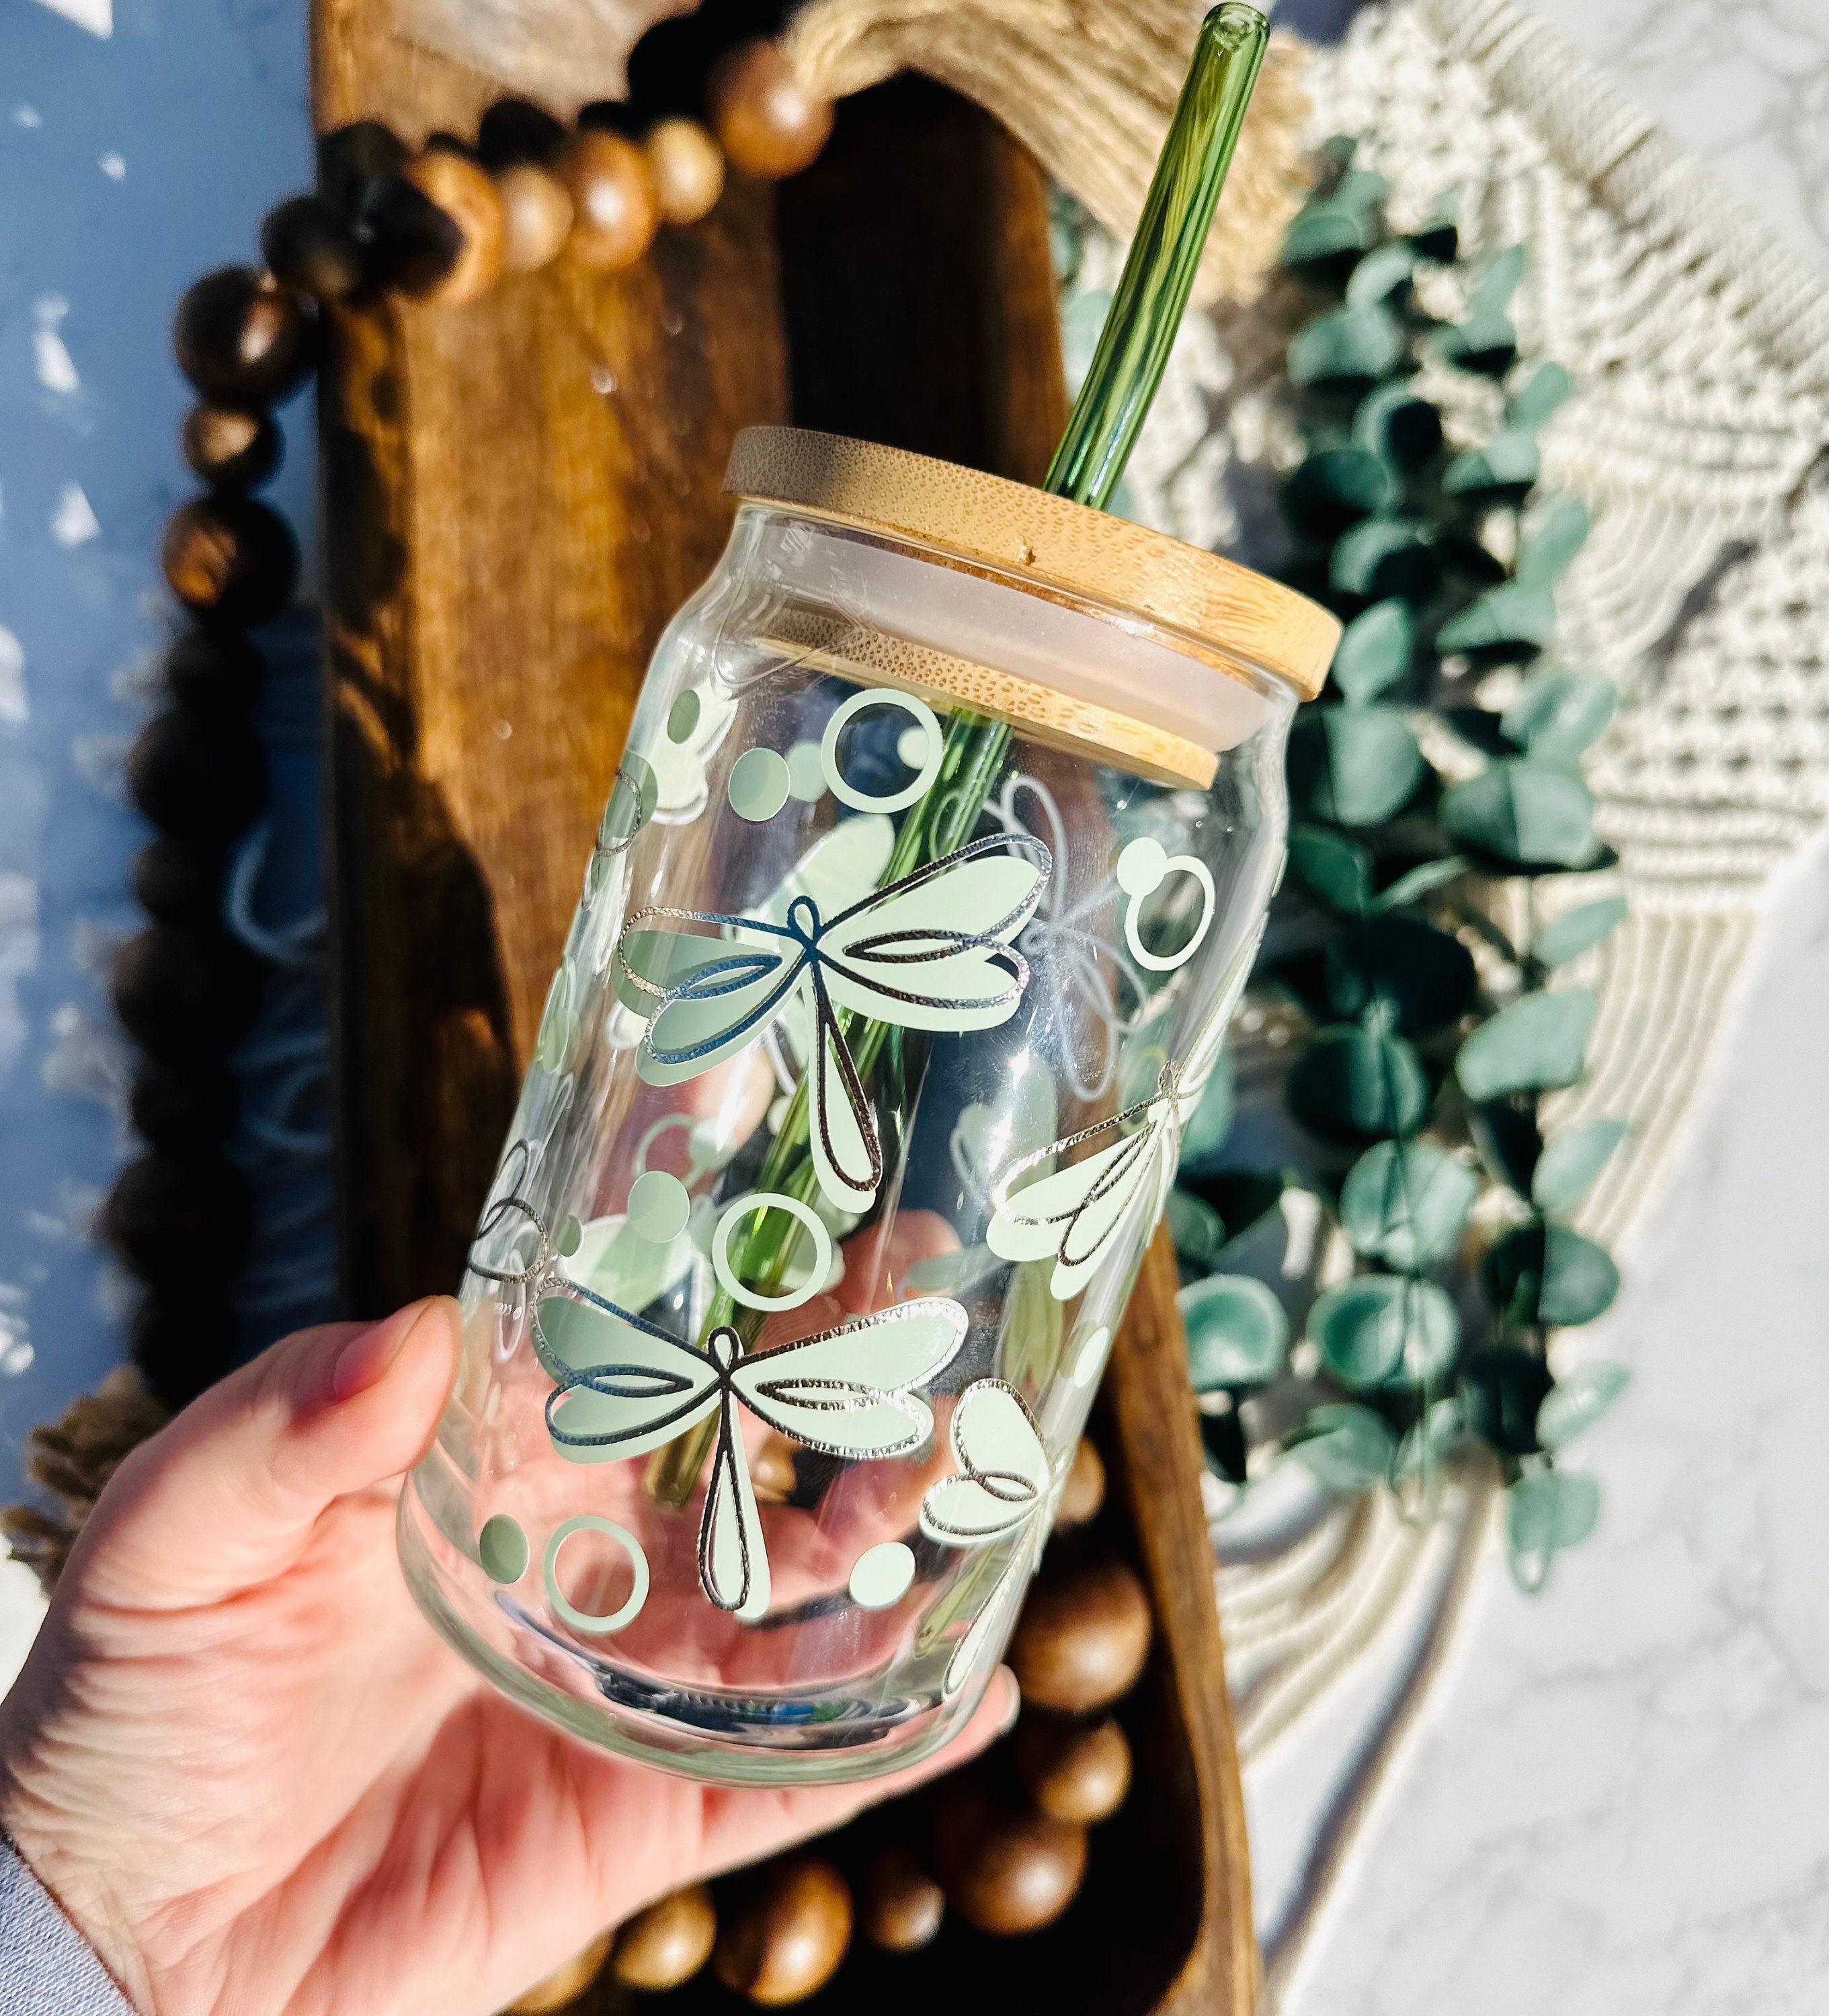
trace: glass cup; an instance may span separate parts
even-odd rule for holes
[[[833,1782],[897,1769],[937,1747],[969,1715],[1003,1651],[1142,1257],[1216,1066],[1284,854],[1283,747],[1293,707],[1324,676],[1337,626],[1313,604],[1221,559],[1043,492],[903,453],[788,429],[741,437],[727,485],[742,500],[720,567],[669,626],[651,664],[512,1126],[463,1280],[464,1363],[436,1441],[402,1496],[400,1550],[417,1600],[456,1648],[514,1697],[588,1741],[677,1771],[727,1784]]]

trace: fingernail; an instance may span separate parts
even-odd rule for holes
[[[999,1736],[1006,1735],[1015,1727],[1021,1712],[1022,1700],[1019,1684],[1012,1670],[1006,1665],[999,1669],[1009,1697],[1008,1705],[999,1726]]]
[[[399,1312],[362,1331],[344,1346],[335,1362],[330,1384],[332,1401],[345,1402],[377,1384],[391,1368],[428,1305],[423,1301]]]

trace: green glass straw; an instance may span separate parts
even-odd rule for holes
[[[1047,491],[1102,509],[1117,485],[1156,391],[1184,311],[1264,56],[1268,25],[1257,9],[1228,0],[1207,15],[1096,352],[1044,484]],[[938,780],[922,805],[910,810],[882,879],[891,883],[964,843],[997,781],[1012,737],[1008,725],[958,709],[950,715]],[[810,1201],[816,1185],[808,1138],[808,1096],[804,1079],[792,1096],[754,1187]],[[799,1237],[798,1225],[775,1211],[753,1217],[734,1260],[739,1276],[759,1291],[779,1289]],[[710,1448],[714,1424],[705,1422],[654,1454],[648,1489],[662,1501],[680,1505],[689,1499]],[[890,1031],[846,1013],[845,1035],[860,1073],[868,1077]],[[748,1345],[759,1323],[720,1290],[702,1328],[734,1323]]]
[[[1102,509],[1118,484],[1156,391],[1181,319],[1268,45],[1268,23],[1257,9],[1229,0],[1207,15],[1092,362],[1044,483],[1048,491]]]

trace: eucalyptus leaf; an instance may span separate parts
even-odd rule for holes
[[[1469,871],[1470,863],[1460,855],[1449,855],[1421,862],[1404,873],[1376,896],[1372,908],[1377,913],[1393,912],[1417,902],[1435,891],[1450,884]]]
[[[1290,864],[1304,887],[1331,908],[1348,916],[1363,916],[1372,902],[1373,856],[1364,846],[1324,826],[1298,822],[1291,825],[1287,843]]]
[[[1409,241],[1420,257],[1438,264],[1452,264],[1458,254],[1458,203],[1456,193],[1452,189],[1440,197],[1429,218],[1409,235]]]
[[[1463,323],[1443,329],[1434,337],[1431,347],[1443,362],[1477,375],[1495,378],[1503,376],[1517,359],[1516,329],[1503,315],[1476,308]]]
[[[1589,990],[1564,989],[1524,994],[1474,1031],[1462,1045],[1456,1060],[1456,1075],[1470,1099],[1484,1101],[1513,1093],[1560,1089],[1577,1082],[1583,1071],[1586,1043],[1596,1010],[1596,996]]]
[[[1337,1026],[1322,1030],[1291,1067],[1285,1085],[1285,1100],[1294,1119],[1322,1140],[1346,1145],[1409,1132],[1420,1124],[1430,1103],[1428,1078],[1414,1049],[1405,1039],[1379,1029],[1358,1026]]]
[[[1181,1130],[1181,1163],[1184,1169],[1195,1173],[1222,1149],[1235,1118],[1236,1065],[1231,1050],[1222,1049],[1193,1111]]]
[[[1549,921],[1537,934],[1531,949],[1531,955],[1543,967],[1552,968],[1565,964],[1603,941],[1627,915],[1625,898],[1615,895],[1598,898],[1567,910]]]
[[[1381,916],[1341,929],[1327,945],[1324,970],[1329,999],[1340,1016],[1360,1018],[1375,1002],[1387,1004],[1399,1034],[1414,1038],[1427,1035],[1453,1024],[1471,1006],[1478,983],[1473,956],[1457,939],[1419,919]]]
[[[1439,410],[1416,391],[1416,381],[1405,377],[1375,385],[1364,397],[1355,412],[1351,428],[1355,440],[1381,458],[1405,469],[1416,470],[1430,462],[1440,448],[1444,436]]]
[[[1343,306],[1314,318],[1295,334],[1288,347],[1286,368],[1291,381],[1298,385],[1335,385],[1374,380],[1384,376],[1398,363],[1404,351],[1402,330],[1393,316],[1382,306]]]
[[[1209,1463],[1215,1473],[1236,1485],[1243,1486],[1247,1479],[1247,1452],[1242,1419],[1236,1407],[1219,1413],[1202,1413],[1199,1417],[1201,1438]]]
[[[1439,1381],[1451,1366],[1459,1341],[1459,1319],[1448,1295],[1434,1283],[1402,1275],[1365,1274],[1319,1298],[1311,1312],[1308,1329],[1331,1375],[1351,1388],[1367,1391],[1401,1378],[1418,1384]]]
[[[1453,1252],[1465,1229],[1478,1190],[1478,1177],[1466,1165],[1431,1142],[1383,1142],[1369,1148],[1348,1173],[1340,1194],[1340,1220],[1347,1237],[1358,1254],[1405,1272],[1419,1271],[1445,1260]]]
[[[1414,518],[1375,516],[1362,520],[1347,531],[1334,547],[1329,560],[1329,583],[1338,592],[1376,601],[1397,595],[1420,603],[1432,592],[1440,576],[1425,524]]]
[[[1281,1370],[1289,1344],[1289,1323],[1281,1302],[1265,1284],[1246,1275],[1214,1275],[1180,1291],[1176,1301],[1187,1334],[1191,1381],[1196,1391],[1208,1392],[1267,1382]]]
[[[1525,683],[1501,717],[1506,736],[1539,760],[1557,765],[1571,764],[1604,732],[1617,705],[1617,689],[1611,681],[1596,675],[1567,671],[1542,672]]]
[[[1409,668],[1415,640],[1415,625],[1407,603],[1394,597],[1373,605],[1353,618],[1344,628],[1331,666],[1332,682],[1349,702],[1368,702],[1402,678]]]
[[[1436,635],[1437,649],[1445,655],[1482,653],[1492,662],[1515,661],[1538,653],[1549,643],[1554,632],[1556,614],[1553,599],[1546,591],[1511,581],[1489,589],[1444,623]]]
[[[1452,840],[1523,867],[1546,864],[1572,867],[1585,862],[1593,847],[1593,798],[1580,778],[1522,759],[1511,758],[1493,763],[1481,775],[1451,787],[1443,795],[1438,811],[1442,827]]]
[[[1362,209],[1329,199],[1310,204],[1293,220],[1286,234],[1280,254],[1281,264],[1286,268],[1304,273],[1354,262],[1372,242],[1374,228]]]
[[[1598,1520],[1600,1489],[1592,1476],[1544,1470],[1520,1478],[1506,1492],[1506,1527],[1509,1544],[1516,1555],[1547,1556],[1577,1545],[1592,1533]]]
[[[1297,530],[1324,542],[1337,538],[1348,526],[1371,514],[1387,511],[1402,499],[1402,484],[1395,470],[1367,448],[1355,445],[1324,447],[1311,453],[1292,474],[1285,487],[1283,501],[1286,514]]]
[[[1513,1345],[1503,1345],[1486,1347],[1473,1354],[1462,1370],[1459,1397],[1468,1426],[1501,1454],[1516,1456],[1530,1453],[1536,1449],[1535,1424],[1539,1410],[1553,1381],[1541,1359]]]
[[[1288,1454],[1306,1467],[1322,1485],[1340,1492],[1356,1492],[1387,1481],[1392,1473],[1396,1452],[1396,1441],[1384,1421],[1369,1408],[1351,1403],[1319,1406],[1311,1411],[1300,1431],[1286,1444]]]
[[[1550,1328],[1577,1326],[1595,1319],[1612,1305],[1620,1285],[1618,1268],[1605,1249],[1566,1226],[1539,1219],[1509,1231],[1487,1255],[1484,1269],[1487,1288],[1495,1305],[1510,1321],[1531,1327]]]
[[[1385,200],[1389,193],[1389,183],[1381,172],[1348,166],[1328,192],[1330,201],[1367,214]]]
[[[1358,263],[1346,285],[1345,297],[1349,305],[1359,306],[1383,303],[1398,288],[1407,283],[1417,263],[1415,251],[1402,241],[1391,241],[1372,250]]]
[[[1412,1428],[1402,1438],[1396,1469],[1399,1477],[1411,1475],[1438,1463],[1466,1427],[1461,1409],[1457,1399],[1448,1398],[1434,1402]]]
[[[1392,707],[1369,705],[1315,707],[1297,718],[1288,747],[1288,775],[1293,807],[1303,817],[1355,828],[1380,825],[1401,808],[1413,794],[1427,769],[1420,747],[1402,712]]]
[[[1541,1157],[1543,1144],[1534,1111],[1523,1111],[1503,1097],[1481,1104],[1474,1112],[1477,1131],[1488,1160],[1499,1178],[1522,1198],[1530,1197],[1535,1166]]]
[[[1531,1201],[1544,1212],[1569,1209],[1588,1191],[1629,1131],[1625,1121],[1602,1117],[1564,1129],[1552,1137],[1544,1150],[1531,1178]]]
[[[1504,309],[1522,279],[1526,268],[1526,254],[1523,245],[1513,245],[1495,254],[1482,267],[1474,291],[1473,304],[1481,311],[1495,314]]]
[[[1585,545],[1591,528],[1591,517],[1586,506],[1576,496],[1564,495],[1549,499],[1531,514],[1523,528],[1513,578],[1522,587],[1546,591],[1557,581]]]
[[[1200,1269],[1210,1269],[1225,1242],[1225,1229],[1219,1213],[1203,1199],[1179,1186],[1171,1190],[1165,1214],[1178,1257],[1187,1265]]]
[[[1566,400],[1573,387],[1570,374],[1562,365],[1553,360],[1545,360],[1522,377],[1507,395],[1505,416],[1510,427],[1534,430],[1543,426]]]
[[[1536,1422],[1536,1438],[1542,1449],[1559,1450],[1594,1424],[1612,1406],[1629,1384],[1631,1376],[1625,1366],[1610,1361],[1591,1361],[1557,1382],[1539,1406]]]
[[[1530,435],[1516,430],[1499,433],[1482,446],[1465,449],[1452,458],[1441,477],[1441,488],[1445,495],[1477,502],[1520,502],[1539,477],[1541,464],[1537,443]]]

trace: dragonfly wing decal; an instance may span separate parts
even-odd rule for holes
[[[962,1306],[948,1298],[916,1298],[803,1341],[751,1354],[734,1367],[731,1381],[745,1405],[770,1427],[823,1453],[865,1460],[907,1453],[924,1445],[933,1430],[931,1409],[914,1389],[930,1381],[952,1361],[963,1341],[969,1321]]]
[[[1026,1260],[1056,1256],[1049,1288],[1056,1299],[1066,1301],[1080,1291],[1142,1198],[1157,1197],[1160,1167],[1172,1163],[1173,1103],[1159,1100],[1055,1145],[1051,1150],[1017,1165],[993,1190],[994,1215],[986,1237],[994,1251],[1007,1258]],[[1120,1142],[1019,1189],[1025,1170],[1135,1116],[1143,1124]]]
[[[536,1305],[533,1327],[535,1353],[557,1386],[547,1406],[547,1426],[554,1445],[567,1459],[580,1463],[618,1460],[641,1454],[662,1445],[705,1417],[718,1402],[717,1369],[702,1354],[663,1334],[597,1306],[565,1297],[547,1297]]]
[[[712,1603],[747,1622],[765,1615],[770,1597],[770,1578],[761,1525],[741,1435],[728,1404],[723,1409],[699,1535],[698,1556],[702,1585]]]
[[[1033,918],[1052,868],[1052,857],[1040,841],[994,834],[931,864],[830,920],[821,930],[819,948],[827,985],[838,1003],[902,1027],[952,1031],[996,1027],[1014,1013],[1030,975],[1027,963],[1012,945]]]
[[[960,1473],[932,1485],[923,1499],[919,1522],[924,1534],[942,1544],[955,1547],[984,1546],[1019,1530],[1044,1503],[1052,1478],[1048,1454],[1033,1415],[1016,1389],[1001,1380],[981,1380],[968,1388],[954,1409],[948,1438]]]
[[[825,1197],[841,1210],[861,1215],[873,1205],[884,1173],[876,1117],[816,976],[813,983],[817,1051],[813,1066],[810,1147],[817,1179]]]
[[[697,1077],[748,1046],[766,1031],[789,997],[803,968],[804,955],[791,933],[750,920],[727,919],[712,913],[652,909],[638,913],[618,941],[617,995],[636,1012],[651,1018],[637,1053],[637,1070],[644,1082],[660,1086]],[[729,927],[734,935],[717,939],[666,927],[666,920]]]

